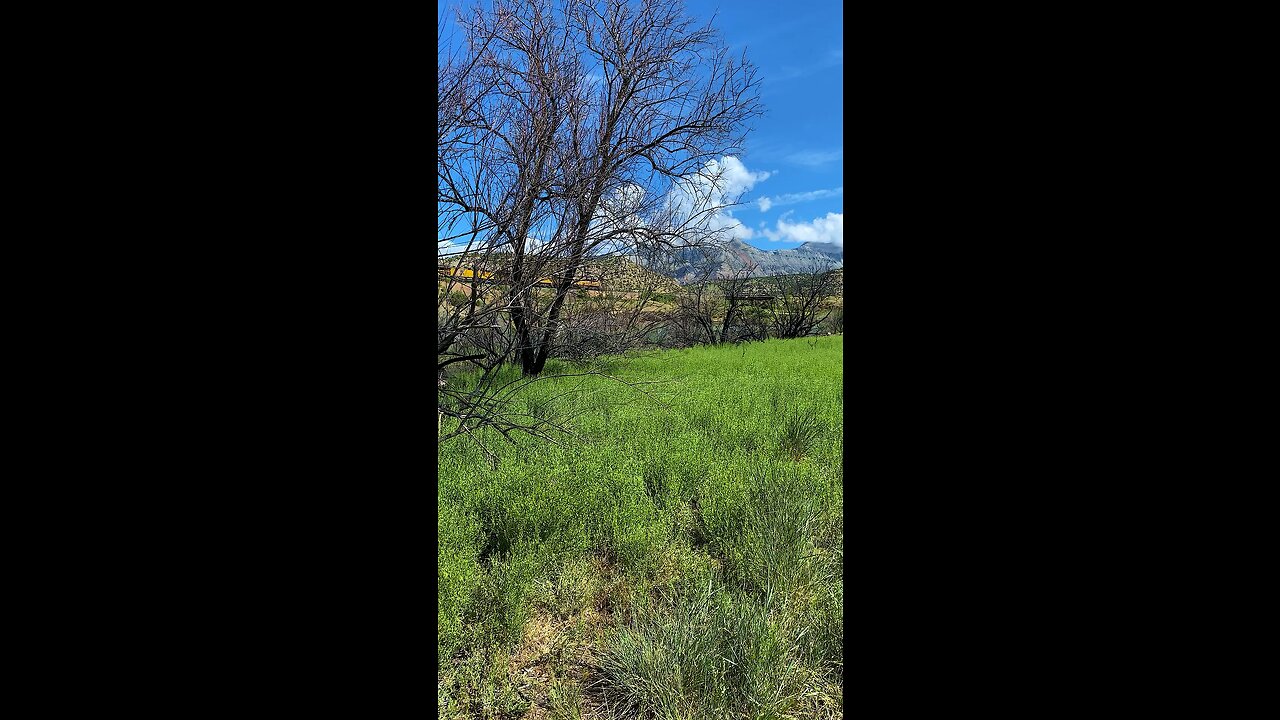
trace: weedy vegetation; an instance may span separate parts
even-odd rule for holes
[[[522,436],[485,438],[498,466],[470,442],[446,443],[439,451],[438,695],[441,718],[684,719],[838,718],[843,713],[842,336],[682,349],[616,358],[609,375],[560,377],[529,385],[522,407],[533,418],[559,418],[575,439],[557,444]]]

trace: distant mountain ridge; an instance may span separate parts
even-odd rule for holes
[[[754,277],[761,277],[843,269],[843,247],[832,243],[806,242],[795,248],[767,251],[734,239],[721,246],[710,248],[687,248],[677,251],[674,257],[656,267],[632,257],[589,258],[580,270],[580,276],[597,279],[616,289],[638,289],[642,287],[664,287],[664,291],[675,290],[674,283],[687,284],[703,277],[708,262],[711,266],[710,279],[725,279],[750,268]],[[508,254],[500,252],[486,258],[465,258],[458,256],[440,259],[440,266],[462,265],[502,273]],[[672,279],[665,283],[660,280],[664,277]]]
[[[751,267],[755,276],[767,276],[838,269],[843,267],[843,247],[832,243],[806,242],[795,248],[770,251],[763,250],[733,238],[722,247],[684,250],[677,253],[677,262],[666,274],[682,283],[694,281],[700,276],[705,262],[710,262],[714,267],[712,278],[724,278]]]

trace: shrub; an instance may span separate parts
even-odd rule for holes
[[[835,334],[839,334],[843,332],[843,308],[839,307],[832,311],[828,319],[828,331]]]
[[[448,297],[448,303],[455,307],[462,307],[466,305],[470,302],[470,297],[466,292],[459,289],[456,289],[449,292]]]

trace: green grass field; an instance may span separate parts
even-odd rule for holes
[[[610,360],[609,374],[633,382],[650,382],[642,392],[602,377],[560,378],[536,382],[521,392],[522,409],[534,417],[559,418],[581,438],[556,445],[527,437],[514,446],[490,437],[489,444],[501,460],[496,471],[467,440],[452,441],[439,450],[438,691],[441,718],[842,718],[843,618],[842,335],[721,347],[704,347]],[[547,372],[574,372],[572,366],[551,364]]]

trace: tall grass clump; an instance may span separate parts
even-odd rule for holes
[[[757,462],[752,469],[753,479],[742,505],[716,523],[716,547],[725,560],[724,566],[727,580],[740,590],[751,594],[767,606],[785,602],[791,594],[813,584],[821,574],[817,566],[816,544],[824,530],[821,497],[815,484],[800,466],[781,467],[764,462]]]
[[[699,592],[675,596],[639,612],[607,645],[599,662],[601,675],[596,685],[615,717],[637,720],[651,718],[779,718],[800,703],[806,677],[796,659],[796,648],[771,621],[767,612],[753,603],[737,601],[726,592],[706,586]]]
[[[806,455],[822,435],[823,425],[816,406],[807,404],[785,407],[780,414],[779,431],[779,447],[781,452],[792,459],[798,461]]]
[[[581,708],[583,703],[583,699],[581,687],[578,683],[559,678],[554,678],[549,691],[550,711],[552,720],[582,720]]]

